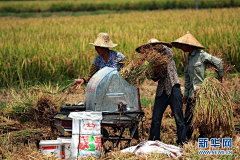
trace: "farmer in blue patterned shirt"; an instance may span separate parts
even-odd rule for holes
[[[172,42],[172,45],[177,48],[181,49],[185,52],[189,52],[189,54],[186,61],[184,70],[185,78],[185,88],[183,102],[185,104],[187,104],[185,113],[185,117],[186,135],[188,139],[190,139],[192,135],[193,131],[192,121],[193,117],[193,111],[195,100],[195,94],[196,92],[200,87],[204,79],[206,64],[210,63],[211,64],[215,66],[218,72],[219,80],[221,82],[222,82],[223,72],[223,65],[221,60],[209,54],[202,50],[200,50],[206,48],[200,44],[197,40],[192,34],[188,32],[187,34]],[[200,138],[203,134],[205,133],[200,133]]]
[[[118,68],[118,72],[123,66],[122,63],[125,58],[125,57],[122,53],[111,50],[109,50],[110,47],[114,47],[118,45],[116,44],[114,44],[110,39],[108,34],[106,33],[99,33],[98,37],[94,43],[88,43],[95,46],[95,49],[99,55],[94,59],[93,63],[90,67],[90,71],[84,78],[75,80],[76,88],[78,89],[80,88],[82,84],[87,83],[96,72],[101,69],[107,66],[108,67]]]

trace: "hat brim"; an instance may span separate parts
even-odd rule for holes
[[[150,42],[152,43],[148,43],[141,45],[134,50],[139,53],[140,53],[140,48],[141,48],[148,45],[153,44],[151,45],[160,44],[165,45],[170,48],[172,48],[172,45],[170,43],[164,42]]]
[[[198,49],[205,49],[205,47],[198,46],[186,43],[172,42],[171,41],[172,46],[176,48],[183,49],[181,48],[185,45],[197,48]]]
[[[90,43],[88,44],[100,47],[109,48],[115,47],[119,44],[106,45],[98,45],[94,43]]]

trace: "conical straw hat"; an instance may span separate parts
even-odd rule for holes
[[[111,41],[109,36],[108,33],[99,33],[97,38],[94,43],[88,43],[91,45],[102,47],[106,48],[113,47],[117,46],[117,44],[115,44]]]
[[[147,45],[154,44],[162,44],[167,46],[171,48],[173,46],[169,43],[160,41],[155,38],[150,39],[147,43],[146,43],[142,45],[141,45],[135,49],[137,53],[138,51],[140,54],[140,50],[142,47],[146,47]]]
[[[172,42],[171,43],[174,47],[178,48],[182,49],[180,48],[184,45],[187,45],[195,47],[201,49],[205,49],[205,47],[197,41],[197,39],[189,32],[187,32],[187,34],[183,36]]]

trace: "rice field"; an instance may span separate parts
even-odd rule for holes
[[[72,12],[81,11],[86,11],[109,10],[147,10],[168,9],[172,9],[176,8],[181,9],[191,8],[195,8],[195,0],[137,0],[96,0],[98,1],[92,0],[72,0],[68,1],[64,0],[55,0],[51,1],[47,0],[35,1],[34,0],[30,1],[7,1],[5,2],[0,2],[0,12],[13,12],[17,13],[26,12],[47,12],[70,11],[74,11]],[[217,8],[236,7],[240,6],[240,0],[199,0],[199,8]]]
[[[60,106],[66,103],[75,103],[85,100],[84,91],[85,86],[80,90],[75,90],[71,87],[63,91],[61,81],[69,83],[70,82],[65,80],[71,80],[75,78],[82,77],[88,72],[88,68],[97,54],[93,46],[87,43],[94,42],[99,32],[107,32],[114,43],[119,45],[112,49],[122,52],[131,61],[135,55],[135,48],[142,44],[147,42],[150,38],[156,38],[162,41],[170,42],[178,38],[189,31],[206,47],[206,51],[214,55],[224,58],[224,61],[229,61],[235,68],[234,72],[240,72],[239,42],[240,34],[240,8],[233,8],[229,9],[176,10],[158,11],[134,11],[127,13],[119,13],[117,14],[107,13],[103,15],[88,15],[59,17],[39,18],[14,18],[12,17],[0,18],[0,106],[1,110],[0,115],[0,159],[56,159],[52,156],[43,156],[37,149],[35,142],[41,139],[56,139],[56,136],[60,136],[53,129],[50,123],[43,123],[55,115]],[[235,73],[236,77],[230,79],[224,78],[223,85],[229,89],[229,93],[232,98],[233,118],[235,129],[233,132],[233,155],[209,155],[203,156],[198,154],[198,145],[196,137],[183,147],[184,153],[181,159],[240,159],[239,116],[239,110],[240,102],[239,93],[240,83],[239,73]],[[141,142],[147,140],[150,128],[154,101],[154,96],[157,84],[152,81],[145,81],[140,88],[142,106],[146,116],[144,124],[145,133],[142,136]],[[176,127],[174,118],[169,106],[166,111],[162,122],[161,137],[164,143],[177,145]],[[117,150],[108,154],[102,154],[101,159],[169,159],[166,155],[154,153],[149,155],[144,155],[136,156],[133,154],[125,154],[121,153]],[[183,73],[183,51],[173,48],[174,55],[179,75]],[[131,144],[135,146],[138,142],[135,139]],[[180,78],[181,86],[183,86],[184,80]],[[99,0],[96,2],[104,2],[108,0]],[[11,87],[16,84],[19,88]],[[220,107],[227,105],[223,102]],[[121,3],[126,0],[117,0]],[[87,2],[84,0],[79,0],[79,2]],[[94,159],[92,156],[86,159]],[[93,0],[87,1],[92,4]]]
[[[239,39],[240,35],[239,28],[240,8],[233,8],[231,9],[212,9],[196,10],[177,10],[159,11],[137,12],[114,14],[97,15],[73,17],[74,16],[43,18],[30,18],[26,19],[18,18],[0,18],[0,80],[2,85],[9,85],[18,84],[21,79],[25,82],[31,83],[49,81],[59,81],[81,77],[88,73],[88,68],[97,54],[93,46],[87,43],[94,42],[99,32],[107,32],[114,43],[119,45],[112,49],[122,52],[127,58],[131,60],[135,53],[135,48],[146,42],[151,38],[156,38],[162,41],[170,42],[178,38],[189,31],[207,48],[206,51],[212,54],[217,55],[223,54],[223,57],[234,65],[236,70],[240,72]],[[173,48],[174,56],[179,74],[183,73],[183,52]]]

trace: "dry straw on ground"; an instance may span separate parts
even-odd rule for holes
[[[35,122],[29,119],[29,121],[25,123],[21,123],[22,127],[22,131],[12,131],[6,134],[2,134],[0,141],[0,158],[12,160],[19,159],[57,159],[53,155],[45,156],[42,155],[39,150],[36,149],[35,140],[39,138],[42,139],[57,139],[48,133],[51,131],[50,126],[45,125],[45,128],[37,128],[38,125],[34,125]],[[240,140],[239,133],[234,132],[236,133],[236,137],[233,138],[233,155],[207,155],[203,156],[198,154],[198,145],[197,141],[191,141],[183,147],[184,151],[184,155],[180,158],[185,160],[192,159],[240,159]],[[176,134],[175,120],[169,115],[171,112],[170,108],[167,108],[163,119],[161,133],[162,140],[164,143],[176,145],[175,141],[177,137]],[[110,153],[101,155],[100,159],[161,159],[165,159],[169,158],[166,155],[154,153],[149,155],[143,155],[137,156],[133,154],[120,153],[119,150]],[[147,141],[151,124],[152,112],[152,108],[150,104],[148,107],[142,107],[145,113],[144,124],[144,136],[141,135],[141,123],[139,126],[139,130],[141,141]],[[39,105],[44,104],[43,102],[50,104],[56,104],[59,102],[56,98],[50,98],[50,95],[46,97],[51,99],[52,103],[48,100],[45,100],[39,97],[45,97],[42,94],[34,97],[28,96],[28,100],[29,99],[35,102],[32,107],[36,107],[38,103]],[[231,95],[235,93],[234,89],[236,89],[236,94],[239,93],[239,78],[235,78],[231,81],[224,81],[224,86],[229,85],[230,87]],[[2,114],[4,118],[0,118],[2,122],[10,124],[14,124],[18,125],[18,117],[10,120],[6,115]],[[23,105],[28,108],[26,111],[32,114],[32,110],[30,110],[29,106],[25,106],[26,104],[28,102],[25,96],[27,95],[23,95],[22,100],[26,102],[26,103],[21,103],[16,107],[12,109],[16,111],[16,109]],[[139,143],[134,139],[130,145],[135,145]],[[235,118],[239,117],[239,113],[237,109],[238,105],[235,112],[236,116]],[[65,92],[60,94],[62,98],[69,93]],[[91,156],[85,159],[97,159]],[[29,139],[29,146],[24,145]],[[33,90],[39,95],[39,90]],[[0,110],[4,113],[7,108]],[[31,90],[27,91],[33,95],[34,95]],[[11,101],[21,100],[20,99],[16,99]],[[52,93],[55,93],[54,89]],[[21,114],[25,114],[22,111]],[[240,104],[239,101],[238,99],[238,104]],[[28,118],[35,117],[33,116]],[[20,94],[18,91],[18,95]],[[43,136],[40,135],[43,134]]]
[[[193,122],[194,128],[198,128],[200,133],[202,131],[205,135],[205,137],[212,137],[227,136],[225,135],[231,136],[234,130],[232,102],[231,97],[229,93],[222,83],[221,83],[216,79],[212,77],[207,77],[209,78],[205,78],[199,91],[197,94],[196,102],[194,110],[194,117]]]

